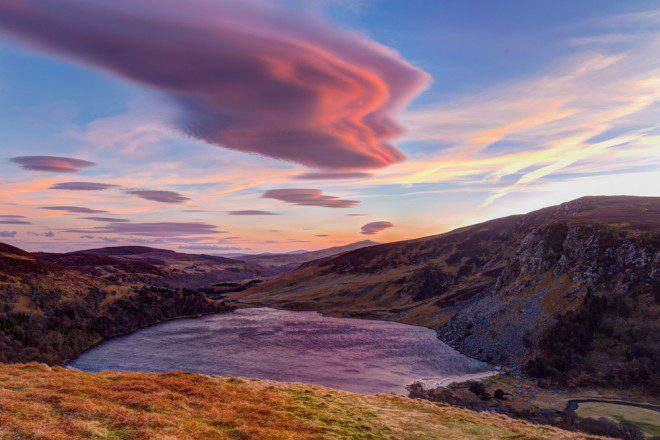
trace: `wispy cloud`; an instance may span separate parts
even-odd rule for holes
[[[85,182],[64,182],[51,185],[49,189],[56,190],[88,191],[101,191],[117,187],[117,185],[103,183]]]
[[[229,215],[238,216],[266,216],[279,215],[278,213],[270,212],[272,211],[254,210],[238,210],[234,211],[228,211]]]
[[[591,162],[593,171],[623,161],[631,164],[627,154],[633,154],[637,163],[660,163],[659,145],[649,141],[658,127],[657,104],[660,97],[660,62],[654,54],[660,51],[660,32],[651,38],[645,36],[644,41],[633,44],[625,51],[614,53],[588,53],[562,68],[525,82],[501,86],[474,96],[407,113],[406,122],[411,129],[408,139],[444,145],[442,153],[424,157],[398,166],[363,184],[446,182],[455,181],[492,188],[492,193],[484,202],[488,204],[535,181],[585,161]],[[513,178],[513,183],[502,183]]]
[[[19,157],[15,157],[10,160],[24,169],[34,171],[41,171],[59,173],[74,173],[79,171],[84,168],[93,167],[95,163],[79,159],[65,157],[51,156],[21,156]],[[2,5],[0,5],[0,10],[2,9]]]
[[[142,198],[146,200],[155,201],[161,203],[167,203],[178,204],[186,202],[191,199],[173,191],[154,190],[132,189],[124,191],[128,194],[134,195],[138,197]]]
[[[152,222],[148,223],[113,223],[101,228],[97,228],[94,232],[137,236],[158,237],[172,237],[194,235],[208,235],[222,233],[217,228],[217,226],[201,222]]]
[[[264,192],[261,197],[266,198],[274,199],[301,206],[315,206],[331,208],[348,208],[356,205],[360,202],[355,200],[342,199],[336,196],[324,195],[320,189],[307,189],[291,188],[289,189],[275,189]]]
[[[129,220],[120,218],[108,217],[81,217],[81,219],[93,221],[97,222],[114,223],[124,223],[129,222]]]
[[[72,213],[94,214],[97,213],[105,213],[108,211],[88,208],[84,207],[74,206],[47,206],[39,208],[43,210],[62,211]]]
[[[360,172],[314,172],[312,173],[305,173],[298,175],[294,176],[295,179],[300,180],[332,180],[351,179],[351,180],[368,178],[372,176],[372,173]]]

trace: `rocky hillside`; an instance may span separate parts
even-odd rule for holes
[[[181,253],[169,250],[138,246],[124,246],[93,249],[62,254],[50,253],[36,253],[38,257],[84,274],[107,280],[115,284],[195,289],[220,282],[248,280],[272,275],[274,271],[255,264],[234,259],[215,256]]]
[[[526,370],[552,383],[575,385],[588,383],[641,384],[656,383],[660,364],[659,320],[660,288],[660,198],[618,197],[587,197],[529,213],[494,220],[462,228],[440,235],[402,242],[383,244],[308,263],[298,269],[236,295],[241,301],[289,308],[314,309],[335,314],[389,319],[436,328],[440,338],[465,353],[483,360]]]
[[[593,437],[512,419],[505,416],[477,412],[391,395],[366,396],[313,386],[224,377],[213,377],[179,372],[165,374],[108,372],[93,374],[34,364],[9,366],[0,364],[0,439],[42,439],[55,440],[96,439],[323,439],[456,439],[596,439]]]
[[[107,280],[87,275],[44,260],[17,248],[0,243],[0,362],[13,362],[36,361],[51,363],[58,363],[73,357],[83,350],[106,338],[132,331],[138,328],[171,318],[223,311],[229,308],[222,303],[212,301],[201,294],[186,290],[173,290],[161,288],[132,288],[114,285]]]

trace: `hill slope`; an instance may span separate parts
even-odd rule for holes
[[[183,373],[154,374],[109,372],[93,374],[33,364],[13,366],[0,365],[0,438],[67,439],[111,438],[116,439],[249,439],[428,439],[435,438],[468,439],[576,439],[594,438],[492,414],[475,412],[391,395],[365,396],[321,387]]]
[[[121,246],[86,250],[63,254],[49,253],[36,253],[39,258],[70,268],[81,273],[105,279],[115,284],[130,285],[146,285],[150,286],[193,289],[225,281],[239,281],[272,275],[274,272],[258,265],[239,260],[215,256],[181,253],[168,250],[138,246]]]
[[[370,246],[376,245],[376,242],[369,240],[364,240],[342,246],[337,246],[316,251],[308,251],[292,253],[278,254],[272,254],[268,253],[251,255],[242,255],[236,258],[249,263],[257,264],[272,270],[279,274],[295,268],[304,263],[319,259],[333,256],[354,250]]]
[[[132,331],[140,327],[176,317],[227,310],[226,305],[208,299],[203,295],[191,291],[148,288],[131,288],[114,285],[103,279],[87,275],[41,259],[20,249],[0,243],[0,362],[38,361],[52,363],[58,363],[75,356],[81,351],[106,338]]]
[[[389,319],[438,329],[439,337],[465,353],[484,360],[520,368],[528,367],[532,373],[556,382],[579,384],[594,380],[653,383],[660,364],[659,320],[660,282],[660,198],[618,196],[614,197],[588,197],[525,214],[493,220],[435,236],[369,247],[308,263],[295,270],[236,295],[241,301],[290,308],[314,309],[333,314]]]

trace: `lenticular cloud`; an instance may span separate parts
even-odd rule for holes
[[[28,42],[44,50],[166,93],[177,105],[177,127],[192,136],[219,146],[285,160],[323,169],[363,169],[383,167],[403,159],[403,153],[389,142],[403,131],[393,118],[429,84],[428,75],[407,63],[393,51],[359,34],[334,27],[323,21],[305,16],[304,20],[287,10],[270,6],[265,2],[222,0],[86,0],[0,0],[0,31]]]

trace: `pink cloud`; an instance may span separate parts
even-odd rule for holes
[[[362,179],[372,177],[372,173],[360,172],[315,172],[313,173],[306,173],[295,176],[294,178],[298,180],[327,180],[350,179]]]
[[[92,209],[84,207],[72,206],[48,206],[39,208],[44,210],[63,211],[73,213],[93,214],[100,213],[105,213],[108,211],[102,210]]]
[[[101,183],[87,182],[63,182],[52,185],[48,189],[59,190],[66,190],[89,191],[101,191],[117,187],[117,185]]]
[[[321,190],[317,189],[275,189],[264,192],[261,197],[266,198],[274,199],[301,206],[315,206],[333,208],[348,208],[360,203],[359,201],[342,199],[335,196],[323,195]]]
[[[155,201],[161,203],[170,203],[177,204],[186,202],[190,199],[176,192],[172,191],[148,190],[141,190],[138,189],[134,190],[126,190],[125,192],[132,195],[142,198],[146,200]]]
[[[220,233],[224,231],[218,231],[216,226],[201,222],[156,222],[152,223],[112,223],[103,228],[98,228],[95,232],[154,237],[171,237],[191,235],[204,235]]]
[[[191,0],[184,2],[169,0],[115,0],[111,2],[67,0],[13,0],[0,3],[0,31],[54,54],[163,92],[177,105],[178,113],[175,123],[185,133],[215,145],[326,169],[363,169],[383,167],[404,159],[404,154],[390,142],[404,130],[394,119],[429,83],[431,77],[405,61],[394,51],[360,34],[335,27],[310,15],[300,16],[268,3],[230,0]]]
[[[15,157],[10,160],[26,170],[65,173],[74,173],[79,171],[83,168],[90,167],[96,165],[95,163],[83,160],[65,157],[49,156],[23,156],[19,157]],[[0,2],[0,12],[4,10],[4,5]],[[0,22],[2,22],[2,14],[0,14]]]
[[[280,215],[278,214],[270,211],[254,210],[239,210],[235,211],[229,211],[229,215],[238,216],[258,216],[269,215],[267,216],[276,215]]]
[[[112,223],[124,223],[129,222],[129,220],[120,218],[104,217],[82,217],[81,219],[99,222]]]
[[[373,235],[378,233],[385,229],[390,228],[394,226],[391,222],[385,221],[378,221],[376,222],[372,222],[364,225],[361,229],[361,234],[368,235]]]

